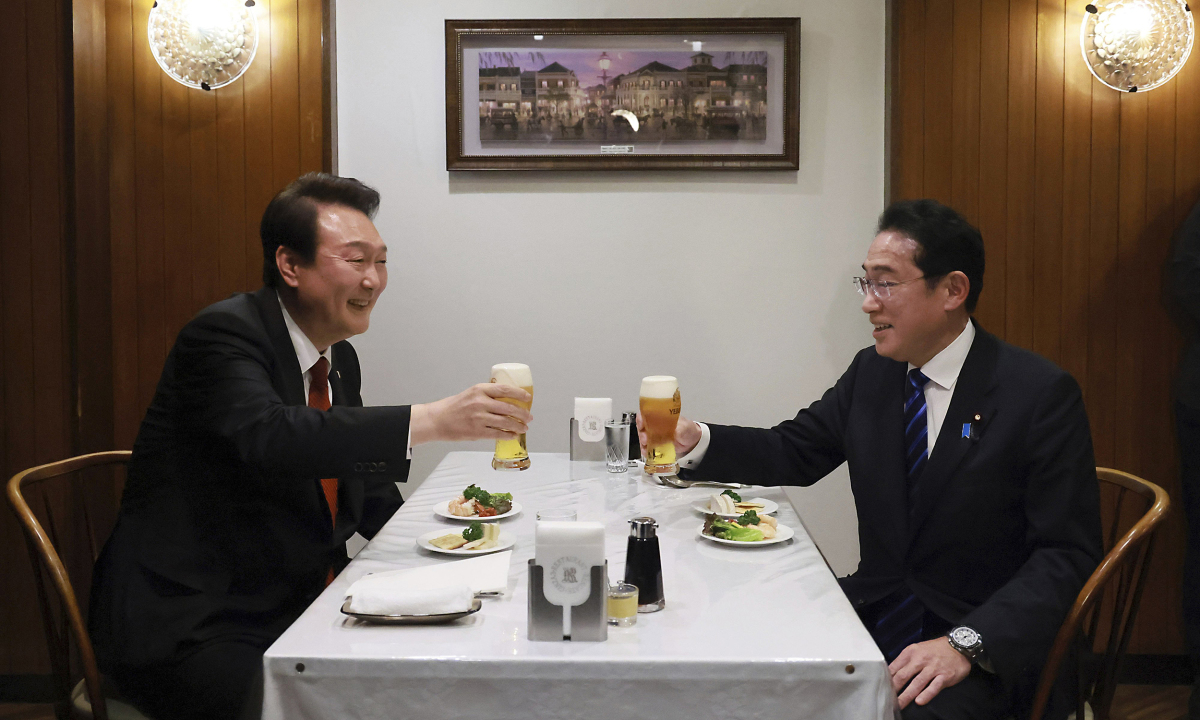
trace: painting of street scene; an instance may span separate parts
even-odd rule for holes
[[[535,50],[513,50],[480,52],[479,75],[479,133],[482,146],[513,144],[621,144],[765,141],[766,134],[768,52],[722,52]]]

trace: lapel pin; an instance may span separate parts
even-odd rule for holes
[[[981,414],[975,414],[972,422],[964,424],[963,430],[964,432],[963,436],[969,439],[973,442],[977,442],[980,438],[978,427],[982,420]]]

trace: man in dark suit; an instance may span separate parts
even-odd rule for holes
[[[1191,339],[1180,365],[1175,388],[1176,400],[1175,408],[1178,442],[1180,450],[1182,501],[1187,524],[1187,537],[1182,590],[1185,646],[1191,658],[1195,675],[1189,705],[1189,720],[1200,720],[1200,333],[1196,325],[1200,322],[1200,202],[1193,208],[1178,232],[1170,266],[1170,291],[1185,319],[1185,331]]]
[[[252,294],[239,294],[204,309],[179,333],[135,443],[117,523],[95,568],[89,626],[100,665],[122,695],[156,719],[257,717],[261,708],[261,655],[348,562],[346,543],[355,533],[370,539],[402,503],[395,483],[406,479],[412,446],[428,441],[492,438],[526,430],[531,415],[499,398],[530,399],[521,389],[485,383],[428,405],[363,408],[358,359],[347,338],[367,330],[371,311],[387,284],[386,247],[371,220],[379,204],[379,193],[353,179],[311,173],[297,180],[272,200],[261,221],[265,287]]]
[[[1101,558],[1098,488],[1089,428],[1079,388],[1071,376],[1043,358],[996,339],[970,318],[982,287],[984,256],[981,235],[956,212],[934,201],[897,202],[884,212],[857,285],[874,329],[875,346],[861,350],[837,384],[797,416],[770,429],[704,425],[680,418],[675,439],[683,474],[698,479],[734,479],[751,471],[750,481],[768,485],[810,485],[847,461],[859,520],[860,566],[839,583],[887,658],[904,718],[1000,718],[1027,713],[1040,668],[1060,625],[1080,589]],[[1065,707],[1050,715],[1065,717]]]

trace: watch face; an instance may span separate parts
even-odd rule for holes
[[[951,631],[951,637],[958,646],[965,648],[969,648],[975,645],[979,642],[979,634],[971,628],[959,626]]]

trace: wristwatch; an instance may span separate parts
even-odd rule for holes
[[[950,645],[972,662],[978,661],[983,653],[982,638],[978,632],[968,626],[958,626],[949,631],[948,640]]]

